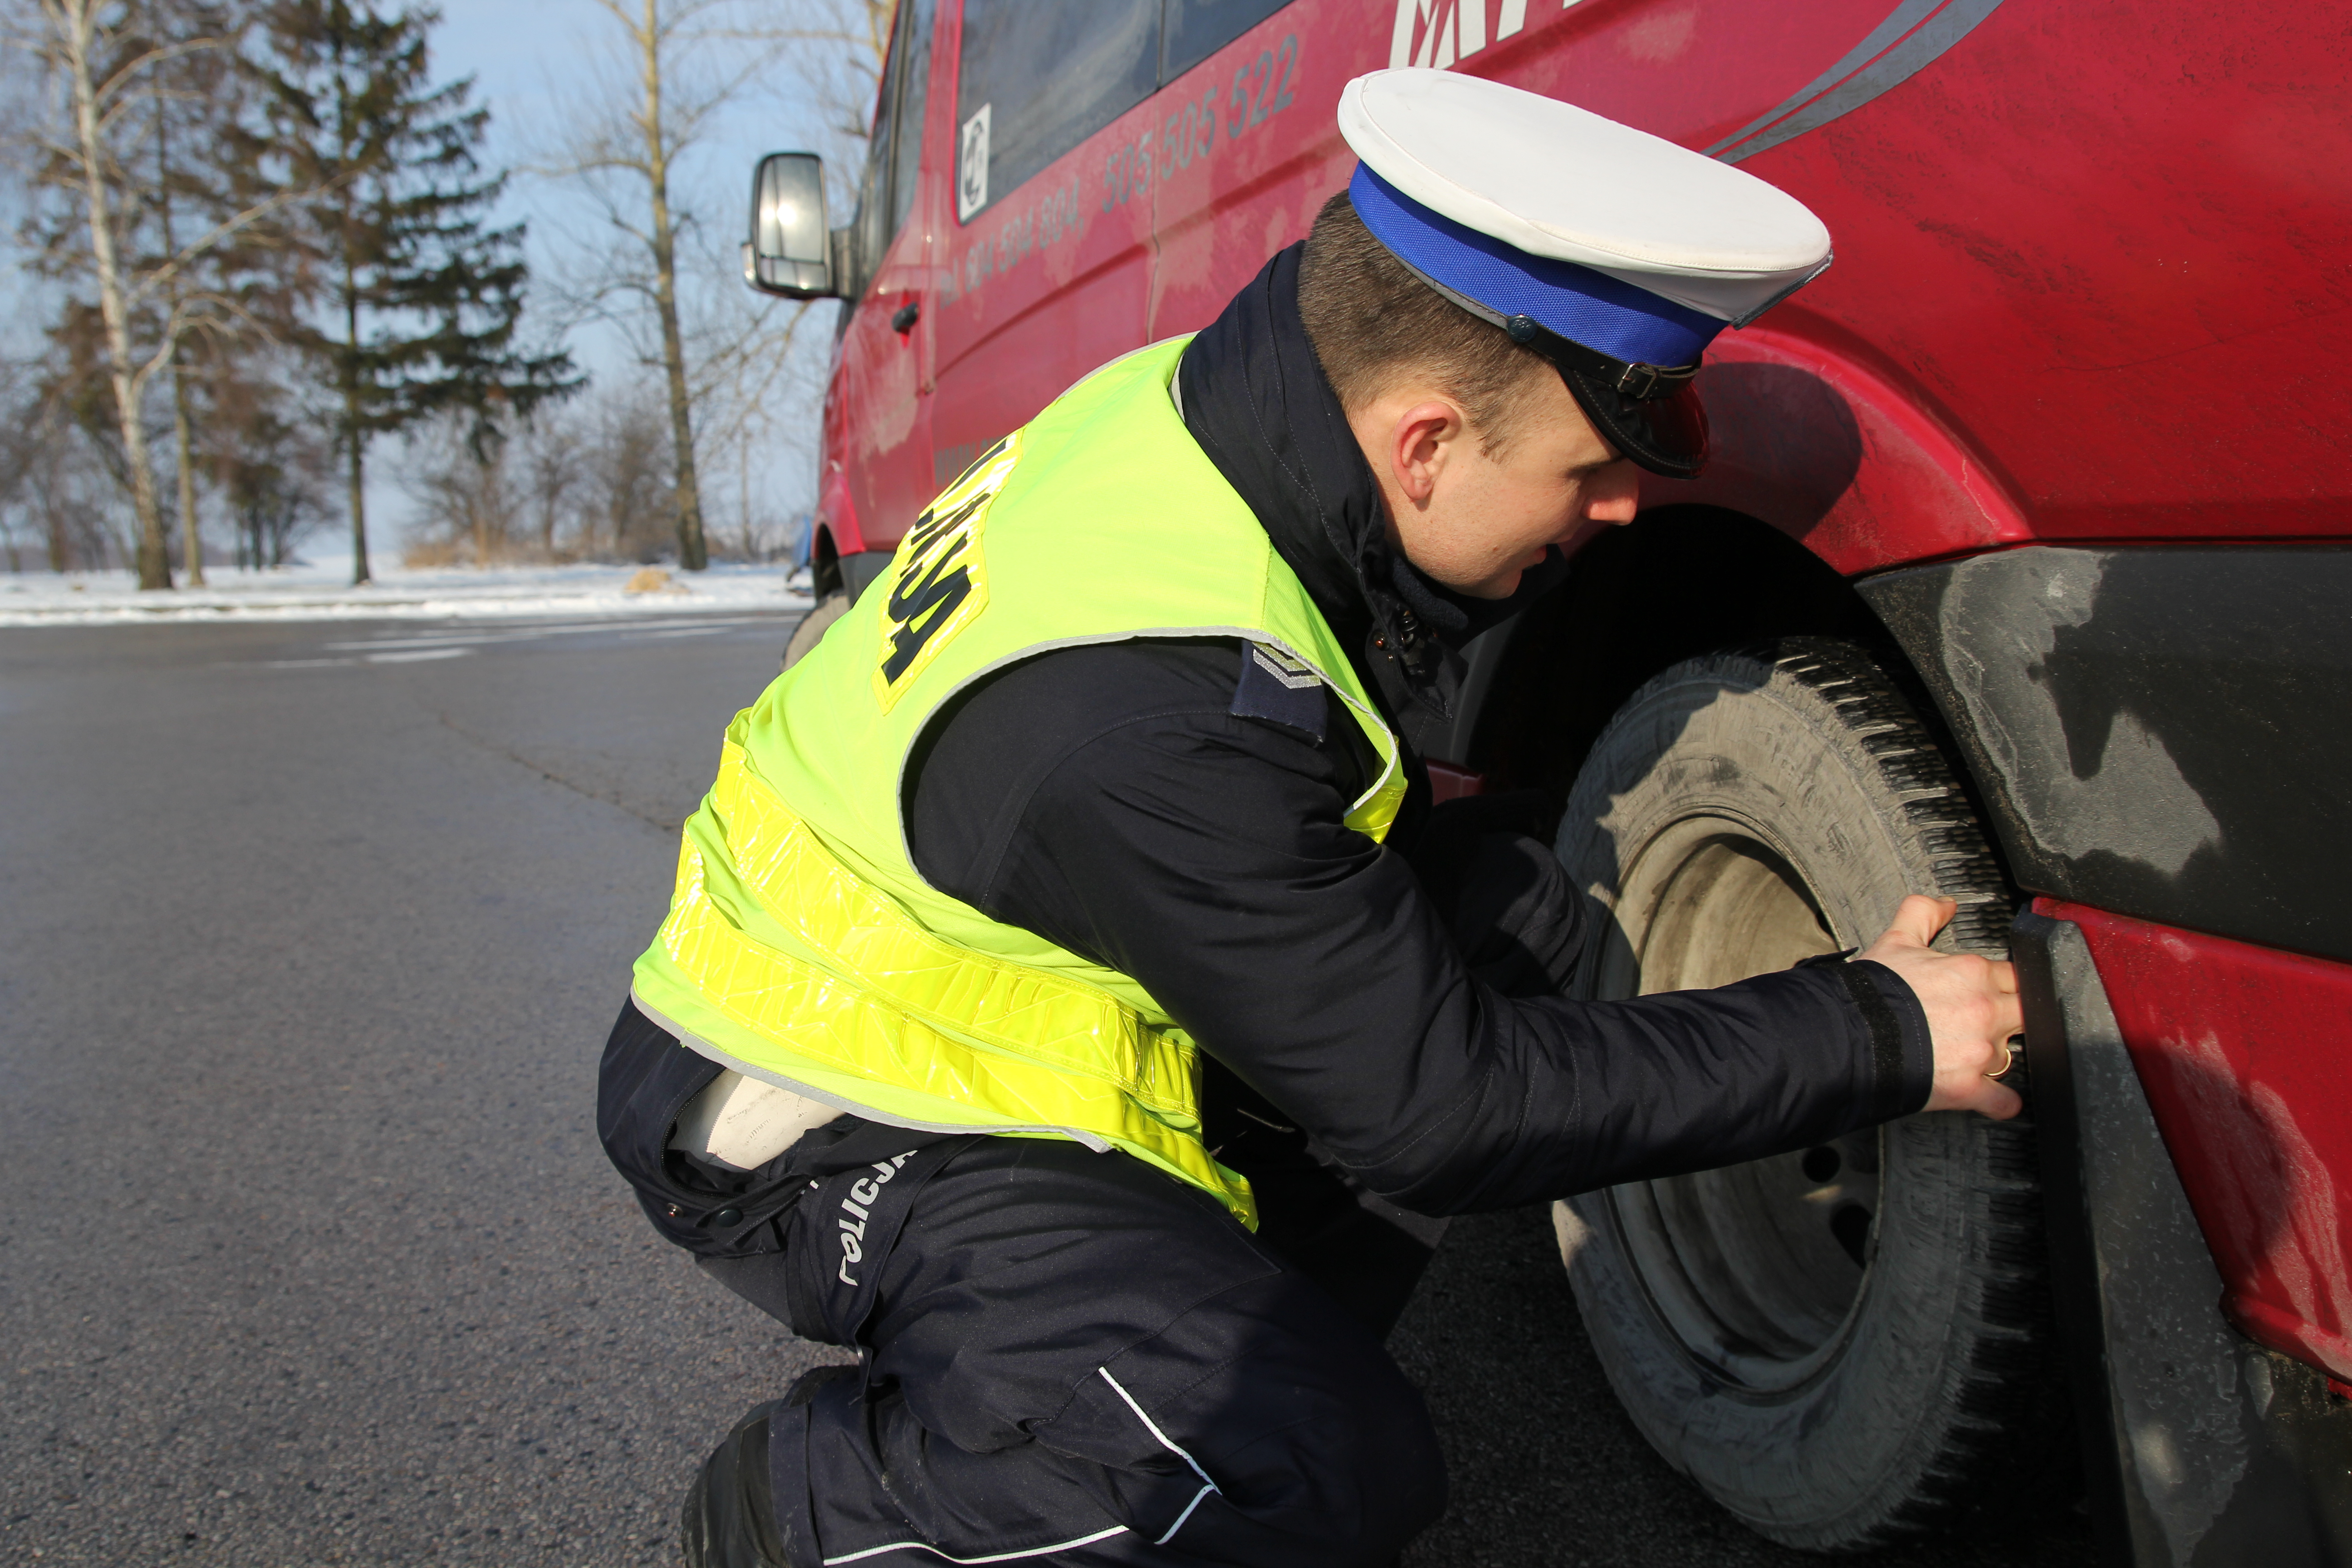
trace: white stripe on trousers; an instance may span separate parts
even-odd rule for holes
[[[1154,1438],[1165,1447],[1181,1458],[1204,1483],[1167,1531],[1154,1544],[1164,1545],[1174,1536],[1202,1500],[1211,1494],[1222,1495],[1214,1481],[1187,1450],[1173,1443],[1142,1410],[1139,1405],[1106,1367],[1098,1367],[1099,1374],[1129,1407]]]
[[[890,1543],[824,1559],[825,1568],[854,1563],[899,1551],[922,1551],[950,1563],[971,1565],[1003,1563],[1041,1556],[1086,1545],[1127,1532],[1125,1526],[1114,1526],[1092,1534],[1035,1549],[971,1557],[955,1557],[927,1542],[912,1541]],[[1223,1495],[1213,1480],[1186,1449],[1172,1442],[1105,1366],[1097,1368],[1098,1373],[1134,1414],[1154,1439],[1185,1462],[1204,1484],[1154,1544],[1162,1546],[1171,1540],[1204,1499],[1211,1495]]]
[[[1035,1549],[972,1557],[954,1557],[926,1542],[906,1542],[887,1544],[823,1560],[827,1568],[839,1564],[853,1563],[894,1552],[909,1550],[929,1552],[949,1563],[959,1564],[988,1564],[1036,1557],[1092,1543],[1127,1531],[1124,1526],[1113,1526],[1092,1534]]]

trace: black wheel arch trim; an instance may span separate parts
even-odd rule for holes
[[[847,593],[853,603],[861,596],[866,587],[881,574],[893,558],[895,550],[863,551],[839,558],[842,589]]]
[[[1982,794],[2011,871],[2021,887],[2151,921],[2352,963],[2352,923],[2340,919],[2340,888],[2352,858],[2352,813],[2343,807],[2352,751],[2352,547],[2035,545],[1885,574],[1856,584],[1929,690]]]

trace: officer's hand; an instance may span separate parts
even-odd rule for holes
[[[2021,1010],[2013,964],[1970,954],[1938,952],[1928,945],[1958,910],[1954,900],[1913,895],[1906,897],[1887,931],[1858,956],[1884,964],[1906,980],[1920,1002],[1930,1027],[1935,1060],[1934,1088],[1924,1110],[1971,1110],[2000,1121],[2014,1116],[2023,1108],[2021,1098],[2011,1089],[1991,1079],[2009,1066],[2008,1042],[2022,1030]]]

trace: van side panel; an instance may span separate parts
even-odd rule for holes
[[[1160,148],[1158,241],[1150,332],[1154,338],[1195,329],[1213,317],[1274,251],[1304,237],[1322,202],[1344,185],[1356,163],[1333,123],[1339,91],[1352,77],[1387,66],[1441,65],[1545,92],[1693,145],[1732,132],[1781,96],[1783,79],[1808,75],[1880,20],[1888,0],[1821,0],[1798,11],[1703,0],[1591,0],[1566,7],[1536,0],[1296,0],[1162,91],[1153,142]],[[1199,154],[1189,165],[1169,153],[1191,126],[1202,131]],[[1496,148],[1496,157],[1540,156],[1540,149]]]
[[[828,536],[836,557],[865,552],[868,547],[859,523],[847,477],[839,460],[830,460],[820,481],[818,504],[814,512],[814,528]],[[837,449],[828,442],[826,448],[828,453]]]
[[[961,31],[959,18],[933,93],[944,118],[934,121],[930,156],[941,171],[940,263],[936,280],[937,383],[934,444],[924,476],[935,490],[950,480],[989,444],[1015,428],[1089,371],[1144,343],[1150,253],[1148,189],[1137,190],[1113,155],[1153,123],[1156,100],[1147,99],[1010,193],[999,193],[968,223],[958,222],[951,189],[957,150],[955,59]],[[887,535],[895,543],[911,516],[889,521]],[[869,526],[869,539],[887,531]]]
[[[1747,163],[1821,211],[1838,240],[1838,266],[1762,327],[1719,341],[1721,368],[1777,363],[1820,375],[1852,406],[1810,394],[1829,468],[1791,477],[1790,451],[1750,450],[1770,403],[1756,372],[1714,374],[1725,458],[1704,499],[1773,518],[1847,574],[2002,544],[2019,537],[2110,540],[2342,536],[2352,484],[2352,429],[2323,416],[2352,340],[2352,125],[2335,109],[2352,37],[2298,16],[2168,6],[2163,16],[2042,0],[1967,0],[1929,47],[1897,0],[1815,0],[1799,8],[1705,0],[1295,0],[963,226],[944,192],[955,158],[953,7],[943,5],[926,161],[947,243],[933,279],[940,391],[926,489],[1100,362],[1209,320],[1273,250],[1297,238],[1353,164],[1330,116],[1349,76],[1389,64],[1444,65],[1545,92]],[[856,485],[869,542],[887,546],[907,521],[863,482]],[[853,434],[870,478],[920,468],[918,453]],[[843,366],[861,407],[896,388],[900,363]],[[1825,507],[1822,490],[1853,441],[1852,495]]]
[[[1159,253],[1152,278],[1150,331],[1154,339],[1196,330],[1211,321],[1276,252],[1303,238],[1324,201],[1347,184],[1356,161],[1335,128],[1335,107],[1346,80],[1385,63],[1385,41],[1365,6],[1331,0],[1297,0],[1223,47],[1161,92],[1150,145],[1157,147],[1153,186]]]
[[[878,539],[864,529],[867,547],[888,546],[935,490],[929,483],[932,399],[922,393],[929,324],[919,321],[909,332],[894,331],[890,319],[907,302],[919,300],[922,256],[919,211],[898,237],[865,297],[859,301],[841,344],[834,390],[843,407],[845,441],[837,449],[856,523],[882,523],[888,538]],[[848,551],[837,533],[835,548]]]
[[[828,397],[826,473],[820,477],[820,516],[842,555],[865,548],[888,548],[936,489],[928,480],[933,437],[930,363],[934,333],[925,300],[939,230],[937,214],[942,193],[932,150],[950,32],[934,14],[929,60],[914,63],[931,71],[921,124],[904,126],[898,134],[923,137],[922,163],[908,216],[883,252],[843,331]],[[918,318],[908,331],[898,331],[893,318],[908,303],[917,307]],[[836,474],[843,488],[837,500],[832,489]]]
[[[1878,0],[1757,7],[1729,0],[1583,0],[1572,5],[1398,0],[1395,27],[1411,63],[1433,63],[1474,34],[1454,68],[1514,83],[1737,160],[1821,212],[1837,239],[1837,266],[1769,321],[1825,351],[1866,343],[1886,378],[2046,540],[2341,537],[2352,492],[2352,445],[2337,370],[2352,346],[2352,131],[2338,89],[2352,65],[2352,31],[2300,11],[2247,15],[2212,7],[2116,8],[2046,0],[1975,0],[1940,9],[1960,19],[1902,30],[1932,8]],[[1877,507],[1877,530],[1809,535],[1849,573],[1972,547],[1944,518],[1910,534]],[[1758,124],[1849,65],[1853,73],[1814,109],[1759,134]],[[1738,363],[1749,331],[1720,339],[1712,358]],[[1867,45],[1907,63],[1874,80]],[[1788,502],[1763,487],[1748,510],[1786,513]],[[1727,473],[1706,499],[1740,506]],[[1856,480],[1870,486],[1866,446]]]
[[[2352,494],[2352,452],[2341,369],[2352,342],[2352,121],[2341,110],[2352,41],[2340,3],[2267,12],[2183,5],[2125,7],[2007,0],[1925,70],[1846,115],[1760,153],[1744,164],[1819,210],[1836,237],[1838,263],[1802,301],[1900,366],[1997,469],[2042,540],[2168,540],[2343,535]]]

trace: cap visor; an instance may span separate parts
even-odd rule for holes
[[[1694,377],[1663,398],[1638,400],[1627,396],[1596,373],[1556,360],[1555,364],[1570,391],[1596,430],[1621,456],[1646,470],[1670,479],[1694,479],[1703,470],[1709,453],[1708,426]]]

